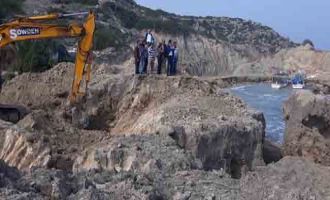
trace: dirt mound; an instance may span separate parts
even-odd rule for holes
[[[64,63],[42,74],[24,74],[15,78],[5,86],[7,90],[1,98],[12,103],[18,103],[30,107],[31,113],[15,125],[5,123],[0,130],[6,131],[15,127],[20,130],[19,134],[20,138],[12,139],[4,145],[0,142],[0,150],[13,148],[12,154],[17,156],[7,164],[29,171],[13,182],[13,186],[8,187],[0,192],[4,198],[10,198],[14,192],[19,197],[46,199],[52,198],[63,199],[120,199],[133,196],[144,199],[184,199],[190,197],[194,199],[239,199],[239,182],[237,178],[243,177],[250,170],[264,164],[262,156],[265,123],[262,113],[251,110],[239,99],[233,96],[223,89],[226,83],[219,79],[188,77],[183,76],[171,77],[153,75],[149,76],[131,76],[126,66],[111,66],[104,64],[94,69],[93,77],[86,100],[80,102],[68,112],[64,110],[71,79],[72,66]],[[16,88],[20,88],[21,93],[10,96],[10,92]],[[31,161],[27,164],[21,165],[21,156]],[[15,145],[20,141],[25,141],[23,145]],[[36,81],[24,84],[23,80]],[[47,150],[47,154],[41,154],[42,150]],[[30,163],[43,163],[43,165],[34,165]],[[45,162],[33,162],[39,159]],[[38,166],[44,169],[33,169]],[[37,85],[44,85],[41,87],[36,89]]]
[[[110,140],[108,131],[112,136],[156,134],[161,132],[168,137],[171,132],[182,136],[171,136],[187,151],[192,152],[195,158],[201,159],[204,169],[218,169],[223,168],[229,173],[235,172],[240,173],[241,167],[247,165],[250,170],[257,163],[262,163],[262,143],[264,132],[264,124],[254,118],[255,113],[248,110],[242,102],[222,90],[224,83],[220,80],[213,79],[209,80],[198,78],[180,76],[176,77],[156,76],[131,76],[125,66],[116,66],[102,65],[95,68],[86,101],[82,102],[68,112],[64,110],[73,68],[72,64],[62,63],[50,70],[40,74],[24,74],[15,78],[6,84],[4,93],[1,97],[2,101],[25,105],[33,111],[18,124],[21,128],[29,130],[47,143],[50,158],[46,167],[70,170],[77,155],[90,147],[99,147],[101,140],[105,151],[110,153],[113,145],[105,145]],[[85,159],[93,159],[94,153],[86,153],[87,158],[83,156],[81,163],[86,163]],[[165,131],[181,127],[181,133]],[[83,169],[86,164],[75,164],[76,168]],[[128,138],[122,143],[130,143]],[[18,90],[14,96],[10,93]],[[93,168],[91,163],[87,168]],[[112,168],[106,166],[100,165],[104,168]],[[235,171],[232,166],[238,167]],[[217,143],[211,143],[214,139]],[[215,154],[220,155],[216,159]],[[212,149],[217,146],[216,151]]]
[[[264,123],[259,114],[246,108],[242,101],[222,90],[223,81],[219,80],[206,80],[198,78],[180,76],[176,77],[154,76],[129,76],[125,78],[119,77],[111,77],[112,81],[106,81],[106,76],[101,83],[91,85],[91,91],[94,97],[87,99],[88,108],[94,110],[93,115],[86,115],[92,121],[99,117],[97,121],[110,121],[109,128],[112,137],[110,142],[105,141],[87,150],[75,161],[75,170],[79,171],[83,170],[98,169],[116,170],[116,167],[122,170],[142,169],[150,161],[159,159],[168,161],[171,156],[171,148],[166,145],[156,142],[157,134],[166,141],[172,137],[172,141],[176,141],[177,145],[188,153],[192,153],[193,157],[187,163],[192,163],[199,159],[202,168],[208,170],[222,168],[234,177],[240,177],[242,168],[252,169],[254,166],[262,164],[262,143],[264,135]],[[139,153],[134,147],[147,145],[140,142],[145,135],[149,135],[149,139],[143,139],[152,143]],[[164,146],[163,153],[154,150],[149,146]],[[119,151],[122,155],[119,160],[116,156]],[[127,145],[129,147],[123,147],[119,144]],[[118,79],[115,85],[113,79]],[[154,152],[150,156],[149,151]]]
[[[71,87],[74,67],[73,63],[62,63],[55,66],[51,69],[45,72],[41,73],[27,73],[17,76],[5,84],[3,88],[2,92],[0,96],[0,102],[3,104],[16,104],[25,106],[34,109],[54,110],[66,102]]]

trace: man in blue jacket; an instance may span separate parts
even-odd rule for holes
[[[172,44],[172,42],[170,39],[166,48],[166,53],[168,61],[167,71],[167,75],[169,76],[173,75],[174,59],[174,50],[175,50]]]
[[[175,41],[173,44],[174,53],[173,62],[173,67],[172,74],[175,75],[176,75],[177,71],[177,65],[179,58],[179,50],[177,46],[177,42]]]

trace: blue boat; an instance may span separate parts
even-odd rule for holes
[[[295,89],[303,89],[305,86],[304,76],[301,74],[297,74],[292,78],[291,83],[292,81],[292,88]]]

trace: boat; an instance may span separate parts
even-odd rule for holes
[[[271,86],[273,89],[279,89],[287,87],[287,84],[275,82],[276,83],[272,83]]]
[[[281,73],[273,75],[272,80],[272,81],[271,87],[274,89],[279,89],[287,87],[289,83],[289,76],[287,74],[283,73]]]
[[[301,74],[297,74],[292,78],[291,83],[292,81],[292,88],[295,89],[303,89],[305,86],[304,76]]]

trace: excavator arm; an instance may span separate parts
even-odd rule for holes
[[[0,25],[0,48],[1,48],[11,43],[20,41],[42,39],[54,38],[77,37],[81,37],[77,50],[75,64],[74,76],[72,84],[71,93],[69,98],[71,103],[74,103],[77,99],[77,97],[82,95],[85,93],[80,92],[80,86],[83,79],[85,78],[86,84],[86,90],[90,79],[92,50],[95,27],[95,15],[92,11],[87,13],[63,14],[53,14],[23,18],[19,18],[8,23]],[[76,15],[81,15],[83,14],[88,14],[87,18],[83,25],[73,23],[66,26],[60,25],[43,23],[44,21],[53,20]]]

